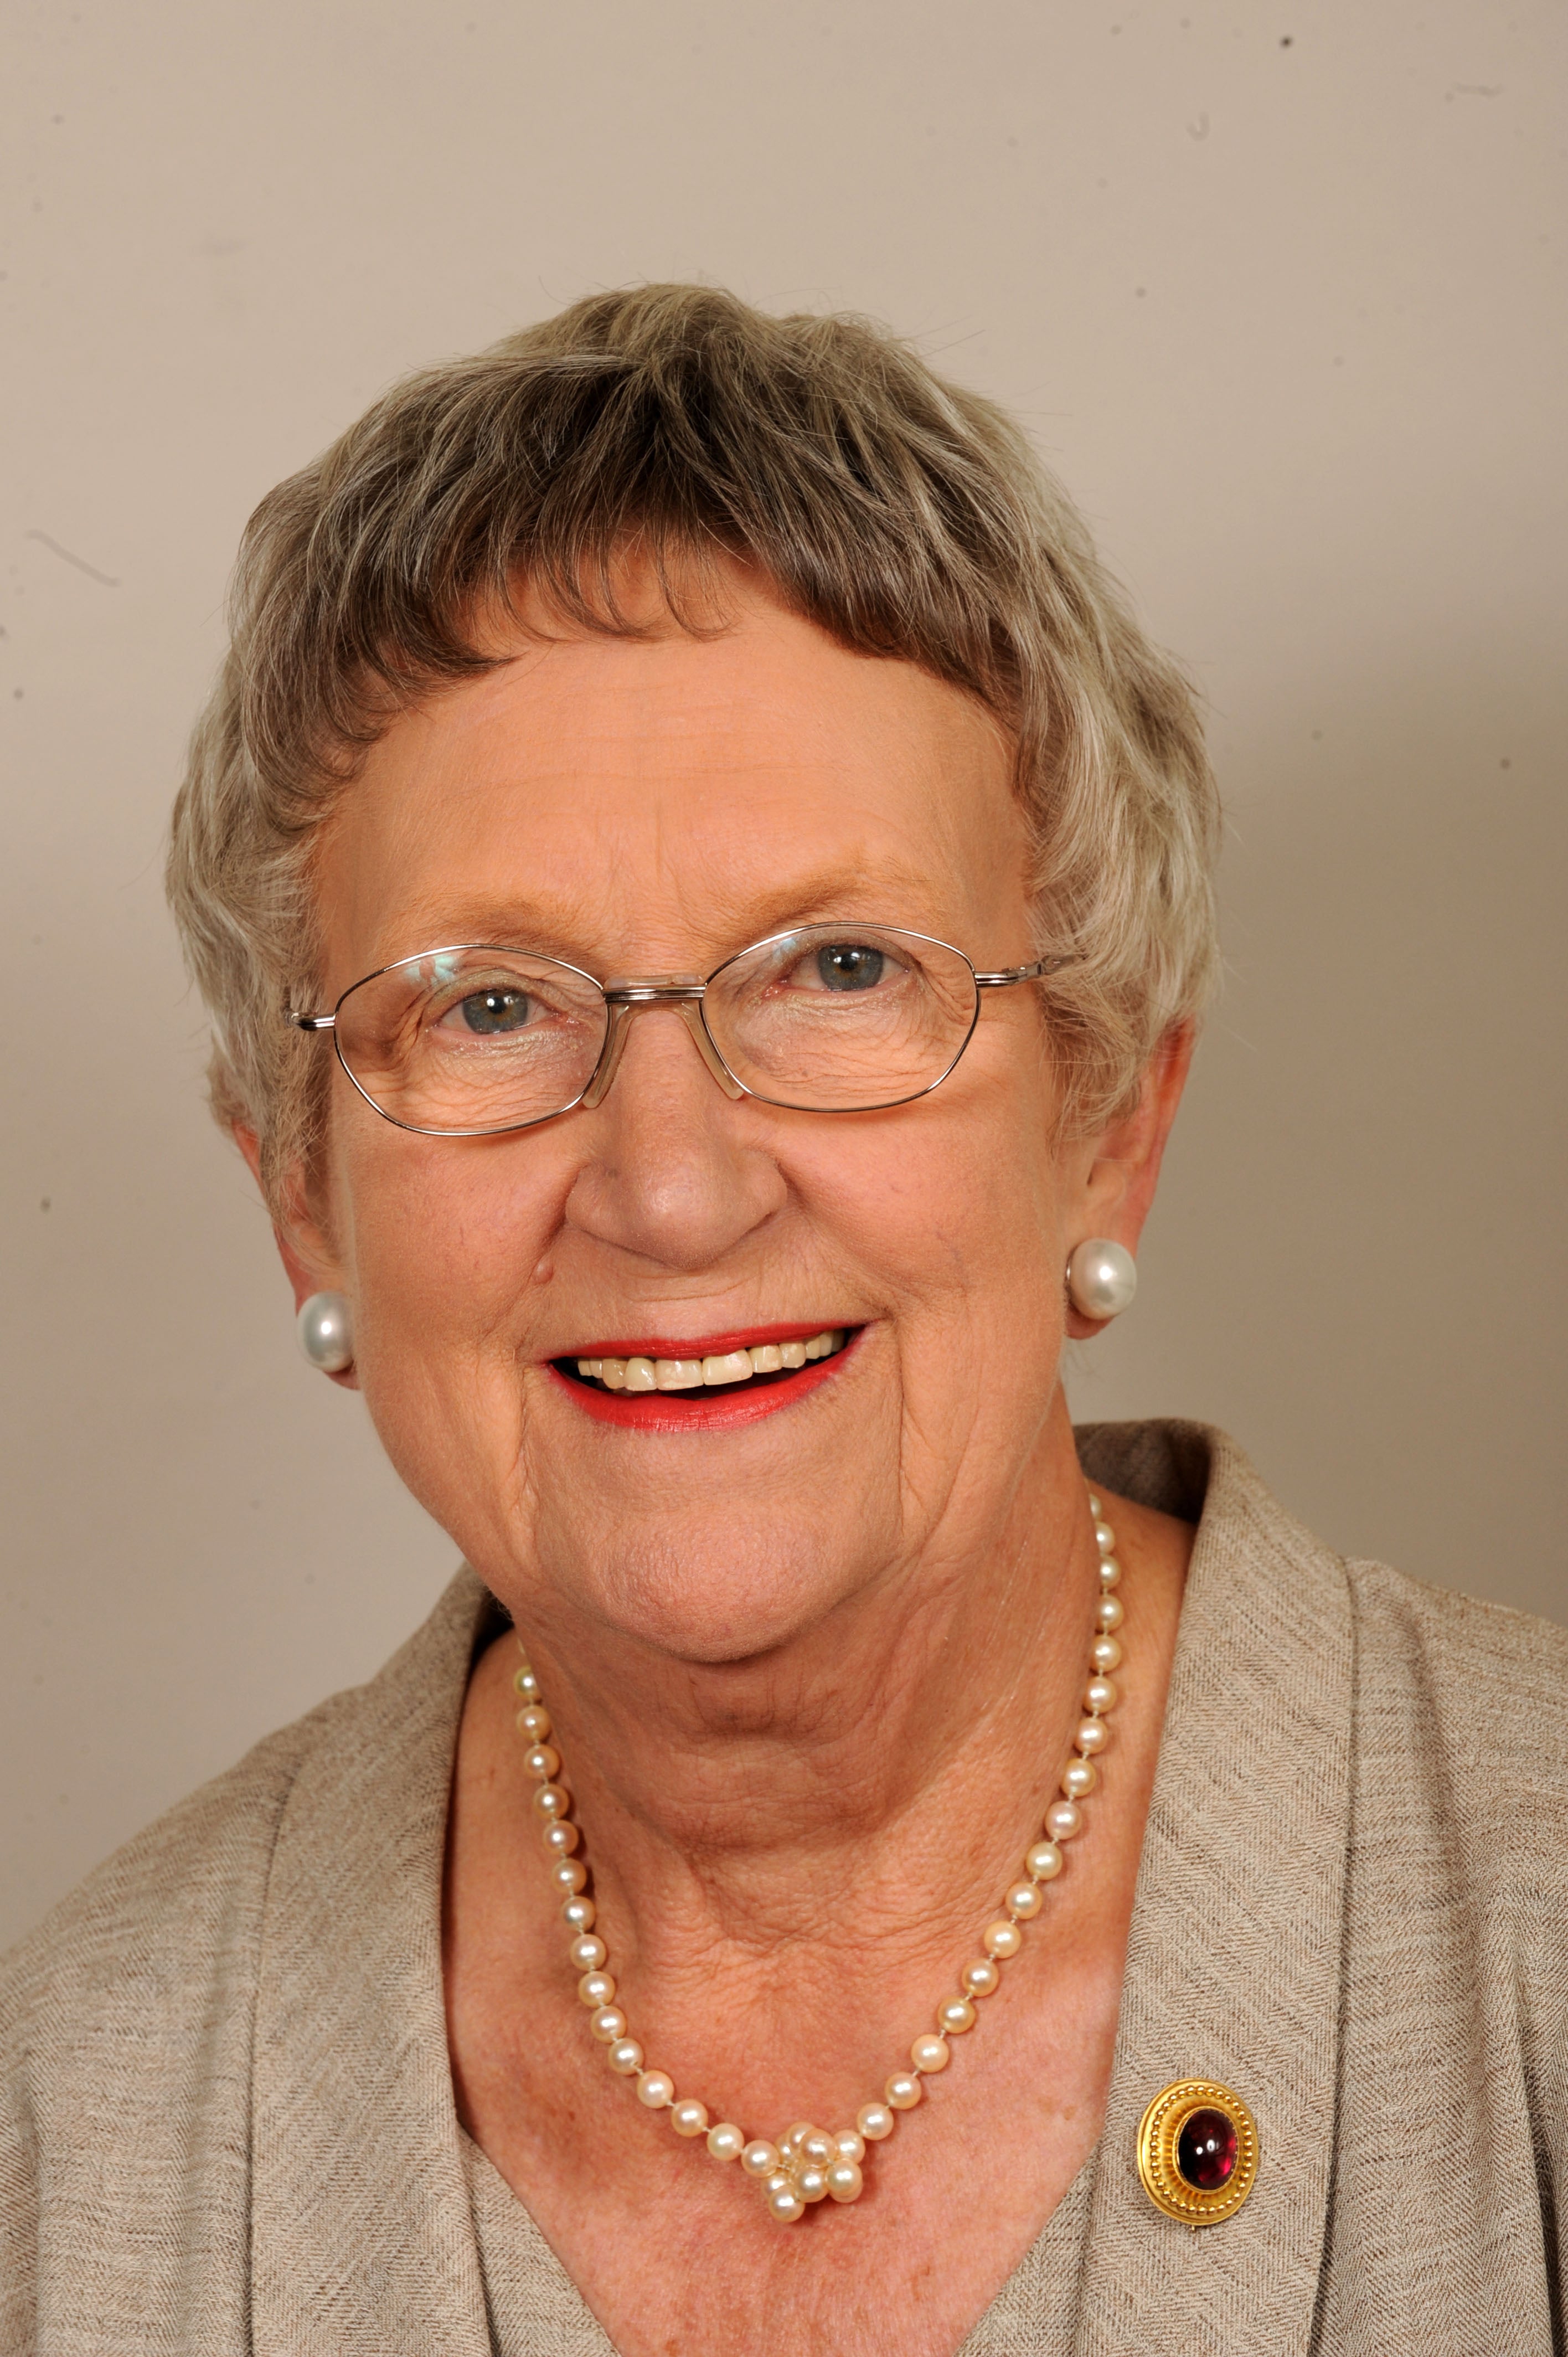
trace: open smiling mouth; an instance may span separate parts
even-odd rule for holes
[[[749,1342],[730,1337],[716,1338],[722,1347],[693,1343],[685,1353],[676,1344],[564,1356],[548,1363],[581,1405],[603,1420],[669,1430],[689,1424],[741,1421],[781,1407],[817,1385],[862,1330],[856,1328],[774,1332]]]

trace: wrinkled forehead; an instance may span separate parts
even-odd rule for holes
[[[997,720],[971,695],[898,659],[863,656],[742,582],[722,619],[699,631],[671,625],[628,636],[565,627],[518,630],[491,670],[436,694],[396,720],[370,753],[325,834],[316,868],[322,923],[334,978],[446,939],[524,940],[561,953],[709,963],[779,925],[850,912],[949,935],[996,924],[1023,905],[1027,866],[1026,828],[1012,790],[1012,749]]]

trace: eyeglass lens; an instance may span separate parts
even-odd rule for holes
[[[733,1076],[752,1094],[777,1104],[823,1111],[869,1110],[901,1103],[937,1085],[961,1054],[977,1017],[978,993],[969,961],[950,946],[894,929],[817,925],[757,944],[726,963],[710,978],[701,1010],[711,1041]],[[337,1048],[350,1076],[377,1108],[403,1126],[445,1134],[474,1134],[517,1128],[570,1109],[587,1089],[605,1045],[610,1011],[598,983],[568,964],[521,951],[467,945],[406,959],[350,989],[337,1010]]]

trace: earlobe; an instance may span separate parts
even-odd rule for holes
[[[1079,1225],[1117,1230],[1115,1236],[1099,1232],[1074,1246],[1067,1263],[1068,1330],[1072,1339],[1088,1339],[1130,1306],[1138,1282],[1133,1255],[1153,1200],[1165,1148],[1181,1097],[1194,1047],[1194,1025],[1176,1025],[1162,1039],[1144,1073],[1136,1104],[1095,1143],[1078,1209]]]
[[[295,1170],[284,1190],[284,1217],[274,1216],[274,1239],[295,1297],[296,1339],[307,1361],[345,1388],[358,1388],[353,1364],[352,1307],[348,1296],[337,1289],[341,1275],[326,1249],[318,1226],[305,1209],[303,1174]],[[261,1188],[259,1137],[252,1128],[235,1124],[235,1142]]]

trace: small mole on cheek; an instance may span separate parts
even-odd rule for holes
[[[544,1286],[553,1281],[554,1273],[553,1263],[547,1254],[541,1257],[532,1270],[531,1281],[536,1285]]]

